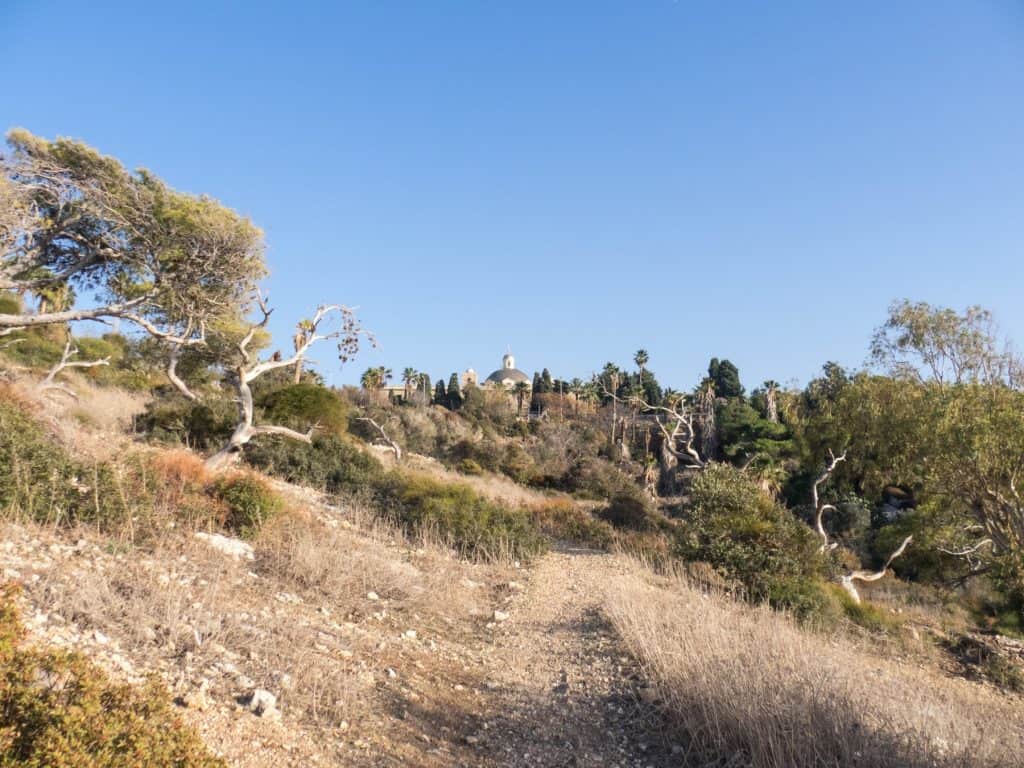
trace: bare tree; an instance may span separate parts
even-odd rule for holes
[[[400,445],[393,438],[389,437],[383,425],[368,417],[361,417],[357,420],[369,423],[378,431],[381,436],[383,445],[393,452],[396,462],[400,463],[403,457],[403,453]]]
[[[307,443],[311,442],[315,425],[304,433],[280,425],[256,425],[251,383],[259,377],[273,370],[294,366],[317,341],[336,340],[340,360],[344,363],[358,352],[360,337],[369,336],[359,325],[352,310],[342,305],[321,305],[309,323],[309,331],[291,357],[285,358],[278,353],[263,361],[249,347],[258,331],[266,327],[272,312],[263,296],[257,292],[253,300],[262,317],[259,321],[250,325],[246,333],[237,345],[238,363],[231,372],[231,380],[237,395],[239,421],[228,441],[223,448],[206,461],[207,467],[214,470],[222,469],[237,460],[243,447],[254,437],[267,434],[280,435]],[[340,326],[333,331],[320,333],[320,329],[325,320],[332,315],[340,317]]]
[[[655,422],[663,437],[662,446],[663,456],[662,463],[663,471],[671,471],[682,463],[686,468],[699,469],[706,467],[707,462],[693,445],[696,435],[694,427],[694,412],[686,403],[685,398],[679,396],[668,400],[666,405],[653,405],[638,395],[632,395],[628,401],[631,406],[654,414]],[[613,404],[621,399],[605,387],[603,391],[605,396],[612,399]]]
[[[860,569],[852,571],[840,577],[840,583],[856,603],[860,604],[861,598],[854,582],[874,582],[884,577],[893,561],[903,554],[907,547],[911,543],[913,536],[909,534],[901,544],[889,557],[881,569],[877,571],[871,571]]]
[[[817,477],[812,486],[812,502],[815,512],[815,530],[822,539],[822,544],[818,552],[823,553],[834,549],[839,545],[834,542],[830,544],[828,535],[823,524],[823,517],[825,512],[830,510],[835,511],[835,505],[821,503],[819,495],[820,486],[829,480],[838,464],[846,460],[846,451],[836,457],[831,449],[829,449],[829,459],[822,474]]]
[[[838,465],[846,459],[846,451],[837,457],[830,448],[828,461],[822,474],[817,477],[812,486],[812,501],[815,511],[815,529],[823,541],[818,553],[824,554],[833,550],[839,545],[835,542],[830,542],[828,534],[823,524],[823,516],[826,511],[836,509],[834,505],[820,503],[819,487],[829,480]],[[884,577],[893,561],[902,555],[912,540],[912,535],[906,537],[898,548],[890,555],[881,569],[876,571],[861,569],[855,569],[840,577],[839,582],[857,604],[862,600],[854,582],[874,582]]]
[[[70,368],[89,368],[108,365],[110,361],[109,357],[93,361],[74,361],[70,359],[78,354],[79,350],[69,335],[60,360],[37,385],[38,392],[58,391],[77,399],[77,395],[70,389],[56,382],[56,377],[62,372]]]

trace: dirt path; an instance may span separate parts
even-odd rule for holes
[[[566,548],[550,553],[532,568],[527,585],[514,591],[503,610],[509,615],[491,630],[497,635],[493,649],[487,656],[483,706],[476,728],[463,736],[483,766],[679,766],[682,759],[658,736],[659,718],[643,700],[642,682],[634,662],[626,655],[601,613],[602,595],[619,565],[615,558],[603,553]]]

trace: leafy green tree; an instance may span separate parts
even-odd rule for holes
[[[905,299],[891,304],[888,319],[874,334],[871,347],[873,361],[894,376],[921,381],[930,380],[940,385],[974,382],[997,383],[1020,383],[1020,366],[1015,357],[1006,353],[1005,342],[999,337],[993,316],[989,311],[977,306],[968,307],[961,315],[951,308],[936,307],[924,302],[911,302]]]
[[[7,134],[11,152],[0,161],[0,207],[6,207],[4,235],[0,235],[0,289],[40,296],[40,312],[0,313],[0,331],[58,324],[79,320],[121,318],[156,337],[182,345],[203,343],[206,329],[225,317],[237,318],[264,271],[262,232],[248,220],[212,199],[176,192],[149,171],[128,172],[118,161],[72,139],[46,140],[19,129]],[[90,305],[76,305],[75,295],[95,297]]]
[[[448,407],[448,400],[446,388],[443,379],[438,379],[435,386],[433,404]]]
[[[553,381],[550,373],[546,367],[542,371],[540,379],[540,387],[538,391],[539,394],[547,394],[554,391]]]

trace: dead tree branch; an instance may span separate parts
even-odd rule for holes
[[[828,535],[823,524],[823,516],[825,511],[829,510],[836,511],[834,505],[821,503],[819,497],[819,489],[821,485],[828,481],[838,464],[846,460],[846,451],[837,457],[829,448],[829,460],[823,472],[814,482],[812,486],[812,501],[815,511],[815,529],[823,542],[818,552],[823,553],[835,549],[836,543],[830,543]]]
[[[312,345],[323,340],[337,340],[338,358],[343,364],[358,352],[360,339],[367,336],[373,344],[373,338],[359,325],[351,308],[336,304],[320,306],[309,323],[309,332],[296,347],[294,354],[287,358],[276,354],[262,361],[249,348],[258,331],[266,327],[273,311],[268,305],[265,297],[257,291],[252,300],[262,319],[251,324],[237,346],[238,363],[231,373],[231,379],[237,394],[239,420],[231,436],[222,449],[208,459],[206,464],[209,469],[220,470],[234,462],[245,445],[254,437],[267,434],[279,435],[308,443],[312,441],[315,425],[304,433],[283,426],[254,424],[254,403],[250,384],[260,376],[276,369],[290,367],[302,360]],[[334,331],[320,332],[321,326],[330,316],[340,317],[340,326]]]
[[[889,557],[881,569],[877,571],[855,570],[841,577],[839,582],[857,604],[862,601],[853,581],[874,582],[884,577],[893,561],[903,554],[914,536],[910,535],[905,538],[901,544]]]
[[[92,361],[72,361],[71,358],[78,354],[79,350],[70,337],[67,341],[60,360],[37,385],[37,390],[43,392],[57,390],[77,399],[76,394],[68,388],[56,383],[55,379],[60,373],[69,368],[90,368],[100,366],[109,365],[110,357]]]
[[[371,418],[367,417],[360,417],[358,421],[367,422],[375,428],[381,435],[383,444],[393,452],[395,457],[396,462],[401,463],[403,455],[401,447],[393,438],[389,437],[383,425],[379,424]]]
[[[707,461],[702,458],[693,444],[696,434],[693,424],[694,416],[692,409],[688,408],[681,397],[666,406],[654,406],[637,395],[624,401],[605,387],[602,387],[604,394],[615,402],[621,402],[646,411],[655,413],[655,421],[665,440],[666,449],[678,460],[687,462],[686,467],[694,469],[701,469],[707,465]]]

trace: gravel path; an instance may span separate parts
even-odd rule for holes
[[[513,595],[504,609],[510,617],[496,626],[495,646],[488,657],[483,713],[472,732],[463,735],[483,766],[653,766],[680,766],[683,758],[658,736],[660,722],[656,712],[646,703],[638,668],[624,651],[601,613],[602,596],[621,564],[605,553],[565,548],[548,555],[532,568],[527,586]]]

